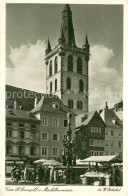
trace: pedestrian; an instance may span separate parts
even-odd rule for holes
[[[50,171],[48,167],[46,167],[45,172],[45,180],[46,184],[48,184],[50,176]]]
[[[67,168],[66,171],[66,184],[69,184],[70,182],[70,168]]]
[[[42,170],[41,165],[38,170],[38,182],[41,183],[42,179]]]
[[[15,166],[12,166],[11,169],[11,178],[13,181],[14,175]]]
[[[115,170],[115,176],[114,181],[115,185],[114,183],[115,186],[120,186],[120,172],[118,167],[116,165]]]
[[[20,172],[18,167],[16,167],[15,174],[15,179],[17,183],[18,183],[18,182],[20,178]]]
[[[24,168],[22,166],[21,171],[21,179],[24,180]]]
[[[66,183],[66,170],[64,170],[63,173],[63,182]]]
[[[50,171],[50,183],[53,183],[54,181],[54,166],[51,166]]]
[[[28,166],[25,166],[24,171],[24,181],[26,182],[27,179],[28,181]]]
[[[72,167],[71,174],[70,173],[71,177],[70,175],[71,181],[71,183],[74,184],[75,182],[75,173]]]
[[[33,166],[31,169],[31,180],[33,184],[35,183],[36,179],[36,170]]]
[[[31,183],[32,181],[32,170],[30,166],[28,168],[28,183]]]

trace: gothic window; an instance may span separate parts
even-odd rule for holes
[[[36,155],[36,147],[30,147],[30,155]]]
[[[68,108],[73,109],[74,104],[73,101],[74,100],[68,100]]]
[[[83,105],[81,101],[77,101],[77,109],[82,109]]]
[[[52,94],[52,82],[50,82],[50,94]]]
[[[67,81],[67,90],[71,90],[71,80],[68,76]]]
[[[82,60],[80,56],[77,60],[77,73],[82,74]]]
[[[73,73],[73,58],[70,54],[68,57],[68,71],[72,71]]]
[[[57,91],[57,79],[55,79],[55,91]]]
[[[73,106],[74,104],[72,99],[70,102],[70,108],[73,109]]]
[[[82,102],[80,100],[79,105],[80,109],[82,109]]]
[[[83,80],[80,80],[79,83],[79,91],[82,92],[83,92]]]
[[[77,109],[79,109],[79,101],[77,101]]]
[[[58,64],[57,57],[55,57],[54,66],[54,72],[57,73],[58,69]]]
[[[19,146],[19,155],[24,155],[24,146]]]
[[[52,76],[52,61],[50,61],[49,70],[49,75]]]
[[[6,154],[12,154],[12,146],[8,145],[6,147]]]

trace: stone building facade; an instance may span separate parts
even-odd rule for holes
[[[100,110],[100,115],[105,123],[106,124],[105,135],[105,146],[104,150],[105,155],[118,155],[121,160],[123,159],[123,124],[121,120],[118,117],[113,110],[114,109],[109,109],[107,104],[107,102],[105,107],[101,112]]]
[[[16,109],[8,109],[7,107],[6,112],[6,159],[6,172],[9,173],[10,173],[10,168],[12,165],[23,164],[30,164],[34,162],[32,161],[39,159],[39,138],[40,124],[40,120],[38,120],[33,114],[33,116],[27,111],[20,110]]]
[[[82,116],[84,115],[79,116],[79,125],[77,122],[75,134],[76,135],[75,139],[76,141],[76,145],[77,157],[81,159],[88,158],[86,157],[93,156],[100,156],[104,155],[105,137],[105,128],[106,126],[104,122],[97,111],[94,111],[90,112],[86,115]],[[81,121],[80,119],[81,116]]]
[[[66,105],[70,108],[76,113],[79,114],[83,113],[88,112],[88,95],[87,97],[88,89],[88,69],[89,53],[89,49],[90,47],[88,41],[87,34],[82,48],[79,48],[76,46],[75,37],[72,19],[72,13],[68,4],[66,4],[64,9],[62,13],[62,23],[60,33],[60,37],[59,37],[57,46],[55,48],[51,49],[50,41],[48,39],[48,43],[47,45],[45,58],[46,66],[46,92],[49,94],[57,95],[63,102]]]
[[[57,96],[51,97],[48,95],[44,95],[40,101],[37,105],[31,112],[32,114],[36,115],[37,118],[40,119],[41,123],[40,128],[40,158],[53,159],[59,160],[59,162],[62,158],[63,150],[63,141],[67,136],[67,114],[70,112],[72,115],[71,123],[72,133],[72,137],[74,137],[75,133],[75,113],[71,111],[68,107],[63,104],[62,102]]]

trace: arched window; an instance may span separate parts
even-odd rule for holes
[[[77,60],[77,73],[82,74],[82,60],[80,56]]]
[[[71,90],[71,80],[69,76],[67,79],[67,90]]]
[[[72,99],[71,101],[70,99],[70,108],[73,109],[74,104]]]
[[[77,101],[77,109],[79,109],[79,101]]]
[[[57,79],[55,79],[55,91],[57,91]]]
[[[50,82],[50,94],[52,94],[52,82]]]
[[[58,62],[57,57],[55,57],[54,66],[54,72],[57,73],[58,69]]]
[[[83,80],[80,80],[79,83],[79,91],[82,92],[83,92]]]
[[[79,109],[82,109],[83,105],[82,107],[82,102],[80,100],[79,105]]]
[[[77,109],[82,109],[83,105],[81,101],[77,101]]]
[[[52,76],[52,61],[50,61],[49,70],[49,75]]]
[[[73,73],[73,58],[70,54],[68,57],[68,71],[72,71]]]
[[[73,109],[74,105],[73,100],[68,100],[68,108]]]
[[[70,108],[70,100],[68,100],[68,108]]]

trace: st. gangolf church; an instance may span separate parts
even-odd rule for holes
[[[48,39],[47,47],[45,51],[46,74],[46,93],[49,94],[56,95],[61,99],[64,104],[74,111],[77,115],[82,114],[88,112],[88,83],[89,79],[88,74],[89,50],[90,48],[88,40],[87,35],[85,35],[85,40],[83,40],[83,45],[81,48],[77,47],[73,25],[72,16],[72,12],[69,5],[67,4],[66,4],[63,11],[62,12],[62,23],[60,29],[60,35],[58,35],[58,43],[57,43],[55,48],[52,48],[50,43],[50,39]]]

